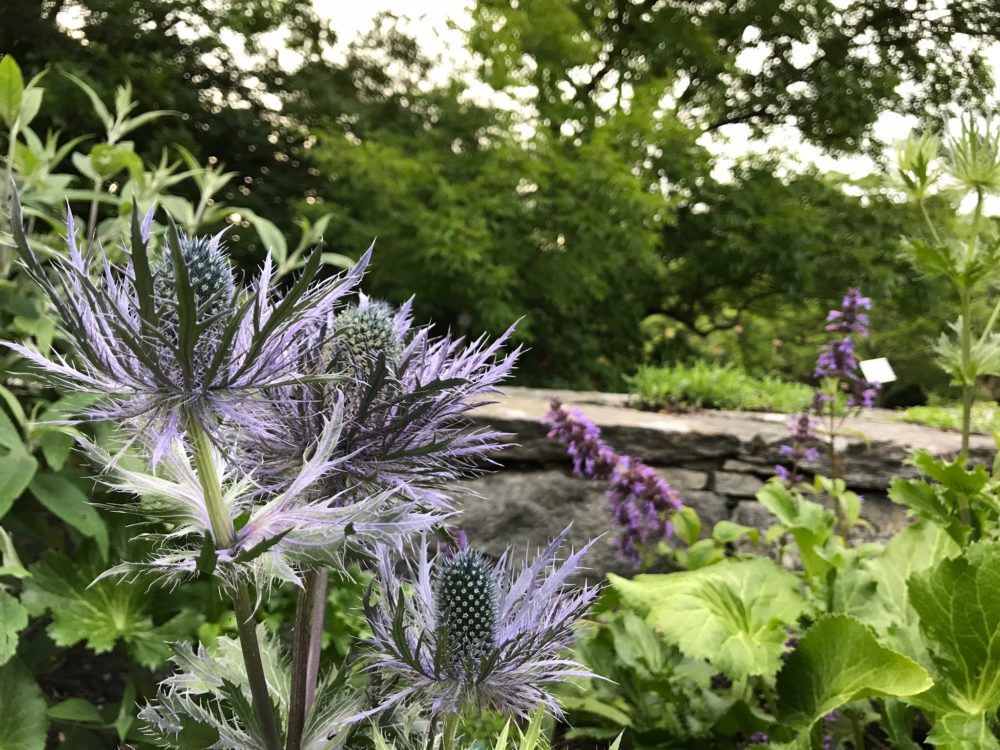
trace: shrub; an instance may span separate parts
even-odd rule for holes
[[[653,409],[690,407],[791,413],[800,410],[810,402],[813,390],[807,385],[787,381],[771,376],[752,376],[730,365],[701,362],[691,365],[676,365],[664,367],[643,367],[627,380],[631,390],[643,408]]]

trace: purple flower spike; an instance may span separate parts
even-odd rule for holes
[[[570,529],[566,530],[532,561],[526,561],[516,573],[508,550],[496,564],[470,549],[431,562],[426,537],[420,545],[416,565],[410,569],[412,596],[406,596],[392,554],[379,555],[378,583],[366,599],[365,612],[372,634],[373,658],[368,670],[396,678],[395,686],[376,708],[350,718],[354,722],[400,704],[418,705],[434,716],[459,712],[464,708],[485,709],[527,718],[539,707],[558,717],[563,712],[550,691],[552,685],[572,677],[595,677],[589,670],[561,655],[572,643],[574,627],[592,603],[597,591],[595,587],[567,588],[566,579],[576,571],[590,544],[558,563],[555,559]]]
[[[623,558],[632,562],[640,562],[643,550],[672,535],[671,516],[682,508],[683,501],[676,491],[651,468],[636,458],[617,454],[600,438],[600,429],[577,409],[567,410],[558,399],[552,399],[550,411],[542,418],[542,423],[550,427],[548,437],[563,444],[573,461],[574,474],[584,478],[609,481],[609,488],[606,494],[616,523],[621,530],[613,544]]]

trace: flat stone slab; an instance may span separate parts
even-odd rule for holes
[[[602,437],[619,453],[638,456],[660,473],[701,516],[706,535],[718,520],[728,519],[764,530],[775,520],[753,497],[779,461],[778,448],[789,439],[788,414],[701,410],[675,414],[657,413],[630,408],[628,395],[509,387],[506,394],[468,412],[474,423],[510,432],[516,444],[495,456],[501,465],[499,472],[456,485],[464,511],[461,521],[472,542],[497,555],[509,545],[517,549],[540,546],[572,522],[571,541],[577,547],[600,535],[588,559],[591,580],[610,572],[631,573],[633,568],[618,559],[611,544],[616,530],[605,493],[608,484],[571,476],[571,462],[563,447],[546,437],[547,428],[540,423],[554,396],[570,407],[577,407],[602,430]],[[842,429],[866,435],[868,442],[858,437],[843,439],[848,487],[867,496],[861,515],[871,524],[858,537],[886,540],[908,523],[905,510],[887,499],[886,492],[892,476],[917,476],[915,468],[903,462],[912,451],[920,448],[938,456],[954,457],[960,450],[960,434],[902,422],[891,411],[873,410],[847,420]],[[977,434],[970,443],[973,460],[991,462],[995,448],[991,438]],[[828,473],[824,459],[802,469]]]

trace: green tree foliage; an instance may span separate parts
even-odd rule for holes
[[[873,296],[891,295],[878,327],[900,333],[877,343],[903,365],[919,363],[912,345],[926,334],[909,300],[889,278],[898,265],[893,255],[903,211],[881,199],[850,196],[828,178],[776,169],[774,160],[736,164],[731,181],[717,181],[704,136],[741,123],[760,136],[790,125],[811,142],[836,153],[866,149],[868,128],[886,107],[933,117],[950,101],[977,102],[992,85],[981,51],[994,34],[998,11],[984,0],[941,14],[929,0],[899,11],[870,0],[842,9],[830,2],[703,4],[566,0],[477,3],[468,39],[481,64],[478,79],[520,103],[513,107],[468,92],[473,71],[442,72],[389,17],[338,57],[328,54],[334,38],[305,0],[201,5],[182,0],[28,1],[0,31],[0,48],[14,51],[28,76],[50,64],[86,79],[104,99],[128,76],[143,107],[179,113],[144,126],[136,137],[147,160],[180,143],[203,163],[211,157],[239,174],[219,197],[246,208],[244,229],[264,218],[286,232],[299,209],[335,215],[322,233],[331,251],[352,258],[378,236],[373,291],[396,302],[415,292],[417,311],[457,330],[497,329],[512,317],[524,316],[520,335],[532,348],[520,371],[528,382],[618,387],[644,354],[639,321],[656,314],[683,333],[647,353],[655,358],[680,359],[723,347],[752,369],[773,358],[773,340],[783,341],[780,368],[797,377],[807,373],[806,344],[774,318],[815,321],[845,283],[859,283]],[[48,79],[54,105],[35,126],[61,128],[65,137],[95,129],[76,115],[86,102],[74,83],[56,74]],[[248,249],[255,233],[236,230],[228,239]],[[68,31],[55,22],[63,9],[76,19]],[[276,38],[294,54],[278,55]]]

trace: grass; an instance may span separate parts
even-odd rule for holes
[[[693,365],[677,365],[665,367],[643,367],[633,376],[628,379],[630,390],[643,408],[655,409],[688,407],[792,413],[802,410],[811,402],[813,390],[810,386],[769,376],[761,377],[752,376],[732,366],[701,362]]]
[[[960,430],[962,414],[960,405],[934,405],[910,407],[901,412],[900,417],[903,421],[949,430]],[[981,402],[974,405],[972,413],[972,431],[989,434],[995,431],[1000,431],[1000,405],[996,402]]]

